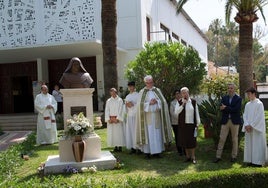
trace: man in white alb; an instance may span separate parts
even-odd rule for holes
[[[248,98],[250,101],[246,104],[244,114],[243,113],[244,124],[242,130],[245,134],[244,153],[244,162],[249,164],[247,165],[251,166],[263,166],[267,160],[267,156],[266,133],[266,127],[264,109],[263,103],[257,98],[256,97],[256,93],[257,93],[256,89],[252,87],[247,90],[247,94]]]
[[[125,100],[126,118],[126,128],[125,132],[126,148],[131,150],[130,154],[135,153],[136,153],[137,146],[136,141],[136,116],[137,104],[137,100],[139,95],[135,88],[135,83],[136,82],[132,81],[128,83],[128,89],[130,93],[126,96]]]
[[[41,93],[36,96],[34,104],[35,104],[35,108],[38,112],[37,129],[37,136],[36,141],[38,145],[43,144],[52,144],[56,142],[57,142],[57,130],[56,123],[55,114],[57,111],[57,103],[54,97],[48,93],[48,88],[46,85],[42,85],[41,88]]]
[[[117,90],[114,88],[110,88],[110,93],[111,97],[107,100],[105,110],[105,122],[107,122],[107,146],[110,147],[114,147],[114,152],[122,152],[122,146],[125,146],[124,132],[123,129],[123,100],[117,94]]]

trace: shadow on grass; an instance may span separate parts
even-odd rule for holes
[[[129,154],[129,150],[125,150],[120,153],[114,153],[112,152],[114,156],[120,160],[120,163],[124,163],[124,167],[121,169],[123,173],[142,172],[153,172],[162,176],[166,177],[167,176],[173,175],[177,173],[183,173],[181,174],[187,173],[191,171],[195,172],[208,171],[214,171],[233,168],[234,163],[232,163],[229,161],[222,160],[220,163],[216,164],[212,162],[215,155],[215,151],[207,152],[205,154],[201,154],[198,150],[196,154],[197,158],[197,164],[193,164],[189,162],[185,163],[185,156],[179,156],[176,150],[171,151],[167,151],[162,153],[161,158],[153,157],[146,159],[144,154]],[[240,163],[240,161],[237,162]]]
[[[150,160],[146,159],[144,154],[128,154],[131,152],[124,147],[122,152],[112,152],[113,148],[106,146],[106,139],[105,141],[106,131],[104,130],[99,130],[102,140],[102,150],[110,151],[120,162],[124,166],[120,169],[99,171],[92,176],[101,176],[103,175],[112,177],[115,174],[122,175],[130,175],[130,176],[134,174],[143,176],[150,177],[157,175],[164,177],[172,176],[176,174],[186,174],[200,172],[216,171],[221,170],[234,168],[233,169],[243,168],[242,155],[240,151],[239,157],[236,163],[231,163],[229,159],[231,155],[229,150],[224,151],[222,157],[222,161],[216,164],[212,162],[215,157],[216,152],[214,143],[212,139],[206,139],[201,136],[201,133],[198,139],[198,145],[196,149],[196,154],[197,164],[187,163],[184,162],[186,156],[179,156],[173,142],[171,146],[168,151],[163,152],[161,158],[153,157]],[[53,155],[58,154],[58,144],[51,145],[41,146],[36,146],[35,150],[37,154],[32,157],[35,158],[35,165],[39,164],[46,159],[48,155]],[[21,181],[26,181],[36,177],[43,178],[37,173],[31,172],[31,174],[25,174]],[[56,175],[47,175],[60,177],[61,176],[68,177],[72,175],[64,174],[58,174]]]
[[[57,150],[59,149],[58,144],[52,144],[50,145],[42,145],[36,146],[36,151],[40,151],[45,150],[45,151],[50,150],[54,150],[52,151]]]

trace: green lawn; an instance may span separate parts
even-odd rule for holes
[[[212,139],[205,139],[202,126],[199,130],[198,145],[196,152],[197,161],[196,165],[189,163],[184,163],[184,157],[178,156],[173,143],[167,152],[163,152],[163,158],[153,158],[149,160],[145,159],[143,155],[130,155],[129,151],[125,150],[121,153],[114,154],[120,161],[123,166],[119,169],[100,171],[94,173],[60,174],[44,176],[38,173],[37,169],[40,164],[46,161],[48,155],[58,155],[58,144],[43,146],[34,147],[34,151],[29,160],[24,162],[15,170],[15,174],[8,176],[7,181],[0,183],[0,187],[235,187],[245,187],[246,184],[250,187],[262,187],[263,183],[268,183],[268,167],[258,168],[246,167],[243,163],[243,139],[240,143],[239,157],[236,163],[230,163],[230,150],[224,151],[222,158],[223,160],[217,164],[211,163],[215,156],[215,147]],[[96,130],[96,133],[101,137],[102,143],[102,150],[112,150],[112,148],[108,148],[106,144],[106,128]]]

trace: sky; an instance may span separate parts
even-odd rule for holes
[[[221,19],[223,24],[225,25],[225,5],[226,1],[224,0],[189,0],[184,6],[183,8],[201,30],[206,31],[208,30],[208,28],[212,21],[218,18]],[[259,25],[264,29],[266,34],[264,38],[263,37],[261,41],[262,45],[268,44],[268,26],[265,26],[265,22],[260,14],[257,14],[259,18],[257,22],[254,22],[253,26]],[[268,5],[266,5],[263,10],[267,24],[268,24]],[[234,17],[236,13],[236,9],[233,9],[233,13],[231,17],[231,21],[234,21]]]

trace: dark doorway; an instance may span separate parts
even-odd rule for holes
[[[34,112],[33,96],[32,81],[30,76],[15,76],[17,77],[12,77],[11,82],[12,80],[12,92],[13,98],[14,112],[17,113],[30,112]]]

